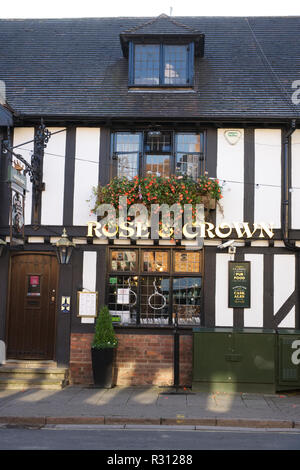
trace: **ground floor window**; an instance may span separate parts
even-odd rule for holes
[[[110,249],[109,254],[108,294],[108,306],[115,322],[120,324],[157,325],[161,326],[171,324],[176,321],[182,325],[195,325],[200,324],[202,292],[203,251],[186,251],[175,249],[159,249],[155,250],[145,249]]]

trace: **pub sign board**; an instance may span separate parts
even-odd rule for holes
[[[11,183],[11,191],[10,214],[10,242],[11,246],[16,245],[24,245],[24,215],[25,195],[24,190],[19,186],[14,183]]]
[[[250,281],[250,261],[240,261],[242,262],[229,261],[229,308],[250,308],[250,292],[251,288]]]

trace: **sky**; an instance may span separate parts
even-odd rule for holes
[[[0,11],[0,18],[67,18],[84,17],[147,16],[154,17],[164,13],[173,16],[296,16],[300,15],[300,0],[290,0],[287,2],[276,2],[276,0],[252,0],[248,2],[244,2],[240,0],[213,0],[209,1],[185,0],[152,0],[148,1],[142,0],[86,0],[82,1],[58,0],[50,0],[50,2],[43,2],[40,0],[12,0],[6,1],[2,0]]]

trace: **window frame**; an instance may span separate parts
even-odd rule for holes
[[[129,46],[129,57],[128,80],[128,88],[194,88],[194,42],[189,41],[177,42],[171,41],[173,42],[154,40],[152,41],[148,40],[147,42],[135,41],[130,41]],[[135,45],[159,45],[159,84],[135,84]],[[168,84],[164,83],[165,78],[164,75],[164,68],[165,56],[164,47],[167,46],[187,46],[187,54],[186,69],[187,83],[183,84]]]
[[[114,129],[111,134],[111,162],[112,166],[111,177],[121,177],[118,173],[118,156],[124,154],[138,154],[137,169],[137,176],[141,178],[147,176],[146,171],[147,155],[161,155],[169,156],[170,161],[169,165],[170,169],[170,174],[167,176],[177,175],[176,165],[177,161],[177,154],[184,153],[194,155],[198,154],[199,158],[198,164],[199,168],[199,176],[204,175],[207,166],[206,155],[206,133],[205,129],[175,129],[162,129],[161,133],[171,133],[171,147],[170,151],[166,151],[160,150],[156,151],[146,150],[147,130],[143,129],[131,130],[124,130]],[[134,134],[139,136],[139,151],[135,152],[120,152],[116,151],[117,134]],[[190,135],[198,135],[200,138],[200,152],[181,152],[177,150],[176,135]]]
[[[136,322],[127,324],[130,327],[143,327],[160,328],[173,325],[173,301],[173,289],[174,279],[183,278],[201,278],[200,309],[199,317],[201,325],[204,314],[203,304],[204,306],[204,252],[200,250],[200,270],[198,273],[192,272],[179,272],[175,271],[175,252],[190,252],[186,250],[176,247],[172,248],[152,247],[128,247],[123,248],[119,247],[111,247],[107,249],[107,262],[106,285],[105,294],[106,304],[109,308],[109,287],[110,285],[109,281],[110,277],[124,276],[125,277],[132,277],[137,276],[137,299],[138,297],[136,316]],[[169,293],[168,316],[168,324],[161,323],[161,324],[150,323],[145,326],[141,321],[141,279],[146,277],[151,278],[159,277],[169,279]],[[147,251],[156,251],[168,252],[169,270],[162,272],[148,272],[143,270],[143,253]],[[111,271],[111,251],[135,251],[137,258],[136,271]],[[182,327],[194,327],[200,325],[196,323],[194,324],[178,324]],[[118,327],[125,327],[121,323]]]

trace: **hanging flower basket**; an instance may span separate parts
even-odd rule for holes
[[[113,178],[110,183],[105,186],[100,186],[93,188],[95,199],[95,203],[92,212],[96,213],[98,207],[102,204],[110,204],[115,208],[117,213],[119,208],[119,198],[126,195],[128,208],[134,204],[144,204],[150,212],[151,204],[167,204],[170,206],[178,202],[183,209],[185,204],[191,204],[193,208],[193,216],[196,212],[196,205],[203,203],[206,209],[211,210],[215,209],[218,202],[222,197],[222,189],[218,180],[209,178],[206,174],[195,181],[189,177],[177,176],[166,177],[150,176],[143,178],[135,177],[130,180],[126,178]]]
[[[207,196],[203,196],[203,201],[202,201],[204,205],[205,210],[215,210],[216,208],[216,199],[211,197],[210,195],[205,195]]]

